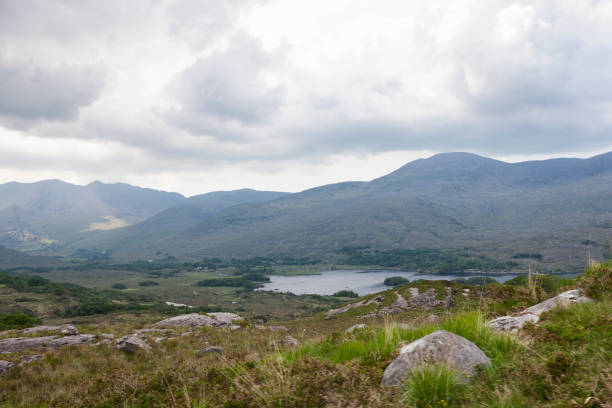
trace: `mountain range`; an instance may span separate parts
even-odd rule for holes
[[[171,256],[181,259],[198,259],[204,257],[245,257],[267,255],[293,255],[332,258],[342,247],[355,246],[378,249],[453,248],[471,247],[497,259],[510,259],[518,253],[540,253],[543,267],[553,269],[560,264],[582,266],[589,252],[593,258],[609,256],[612,227],[612,152],[587,159],[559,159],[508,163],[468,153],[447,153],[413,161],[386,176],[367,182],[349,182],[327,185],[292,194],[249,190],[210,193],[187,198],[181,195],[117,184],[108,185],[97,182],[82,187],[56,181],[27,184],[11,183],[0,185],[0,244],[17,249],[40,250],[45,254],[67,255],[80,248],[95,248],[109,250],[113,258],[123,260],[148,259]]]

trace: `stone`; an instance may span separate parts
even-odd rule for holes
[[[8,361],[2,360],[0,360],[0,375],[8,373],[15,365],[14,363]]]
[[[235,321],[244,320],[242,317],[234,313],[224,312],[215,312],[213,313],[208,313],[208,315],[219,321],[227,324],[231,324]]]
[[[8,353],[17,352],[28,349],[47,346],[52,340],[56,339],[56,336],[47,336],[43,337],[39,337],[27,338],[23,337],[11,338],[0,340],[0,353]]]
[[[48,331],[52,332],[54,331],[59,332],[63,335],[75,335],[80,334],[78,330],[75,325],[69,324],[57,326],[38,326],[21,330],[19,333],[24,334],[29,334],[44,331]]]
[[[530,322],[536,324],[539,320],[539,316],[529,313],[516,316],[504,316],[491,320],[488,324],[490,328],[496,331],[514,331],[519,329],[523,327],[526,323]]]
[[[202,354],[211,353],[222,353],[224,349],[222,347],[214,346],[210,346],[198,351],[198,353],[204,353]]]
[[[241,316],[231,313],[212,313],[209,315],[194,313],[172,317],[153,324],[154,327],[173,327],[177,326],[194,327],[201,327],[205,326],[212,327],[228,327],[233,325],[232,322],[238,320],[243,320]]]
[[[150,351],[152,348],[146,342],[139,338],[134,336],[124,336],[116,340],[116,348],[129,353],[133,353],[140,350]]]
[[[89,334],[82,334],[64,337],[50,336],[26,338],[25,337],[11,338],[0,340],[0,352],[5,353],[10,353],[38,347],[58,347],[95,342],[96,336]]]
[[[28,364],[32,362],[43,358],[43,355],[25,355],[20,357],[21,361],[20,360],[19,366],[22,366]]]
[[[97,336],[92,334],[81,334],[77,335],[56,338],[51,340],[48,345],[51,347],[62,347],[72,345],[84,344],[89,343],[94,343]]]
[[[354,325],[345,330],[346,333],[352,333],[356,330],[358,330],[366,328],[368,326],[365,324],[358,324]]]
[[[536,324],[540,319],[540,315],[551,310],[555,307],[561,305],[565,305],[573,303],[579,303],[590,302],[593,300],[583,295],[580,289],[574,289],[562,293],[552,298],[546,300],[540,303],[530,307],[515,315],[504,316],[491,320],[488,324],[493,330],[500,331],[515,331],[523,327],[526,323],[530,322]]]
[[[444,330],[440,330],[423,337],[401,348],[399,356],[386,368],[383,374],[382,385],[387,386],[400,386],[411,371],[428,364],[446,364],[450,367],[466,377],[475,375],[477,365],[489,366],[491,362],[481,349],[467,339]]]
[[[272,346],[274,347],[282,345],[288,345],[291,347],[295,347],[299,346],[300,342],[296,339],[293,337],[289,335],[284,339],[276,340],[272,342]]]
[[[555,307],[559,305],[565,305],[573,303],[579,303],[592,302],[592,299],[582,295],[580,289],[575,289],[564,292],[552,298],[540,303],[530,307],[524,310],[523,313],[530,313],[539,316],[543,313],[549,311]]]

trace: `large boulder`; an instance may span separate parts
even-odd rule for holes
[[[444,330],[440,330],[423,337],[401,348],[400,354],[384,371],[382,382],[384,386],[400,386],[411,371],[428,364],[445,364],[465,376],[473,376],[477,366],[482,365],[486,366],[491,364],[490,360],[481,349],[467,339]]]
[[[242,320],[241,316],[231,313],[211,313],[208,315],[193,313],[172,317],[153,324],[154,327],[173,327],[177,326],[194,327],[201,327],[205,326],[212,327],[227,327],[234,326],[231,322],[238,320]]]
[[[543,313],[551,310],[558,305],[565,305],[573,303],[581,303],[590,302],[593,300],[583,295],[579,289],[574,289],[562,293],[545,301],[530,307],[515,315],[504,316],[491,320],[488,324],[493,330],[500,331],[514,331],[520,329],[528,322],[537,323]]]
[[[116,340],[116,348],[129,353],[133,353],[139,350],[151,351],[151,346],[141,339],[137,337],[133,336],[124,336]]]

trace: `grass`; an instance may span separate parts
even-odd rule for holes
[[[78,346],[46,352],[45,358],[15,369],[0,379],[0,407],[36,406],[61,407],[347,407],[545,407],[604,407],[612,403],[612,302],[608,285],[611,267],[596,266],[576,283],[590,293],[598,301],[558,308],[542,315],[539,325],[529,325],[516,336],[491,332],[486,321],[501,312],[532,305],[532,296],[545,298],[567,286],[547,286],[542,282],[526,282],[513,285],[490,285],[478,287],[440,282],[418,283],[420,291],[433,286],[439,291],[450,285],[457,302],[451,309],[411,310],[392,319],[362,319],[348,312],[325,322],[320,314],[283,322],[303,344],[295,349],[272,346],[272,342],[284,338],[285,334],[246,327],[236,332],[212,328],[194,329],[193,335],[179,336],[188,329],[178,329],[176,339],[156,343],[149,339],[154,349],[149,353],[125,354],[109,346]],[[492,367],[480,370],[469,382],[461,382],[452,371],[443,366],[430,366],[413,372],[401,389],[387,389],[380,386],[383,370],[396,357],[399,347],[441,328],[473,341],[492,359]],[[111,315],[92,325],[79,324],[79,330],[88,333],[110,333],[121,336],[154,322],[154,315]],[[197,351],[211,345],[223,347],[223,354],[204,354]],[[348,326],[366,321],[369,327],[345,334]],[[392,290],[385,292],[384,304],[392,303],[396,297]],[[423,317],[433,313],[441,317],[436,323],[430,323]],[[253,304],[267,298],[265,294],[251,294]],[[24,352],[1,357],[16,362]],[[299,301],[300,297],[287,296],[286,303]],[[464,288],[472,288],[468,298],[461,294]],[[407,296],[408,287],[399,287],[397,291]],[[399,321],[409,323],[414,327],[398,326]],[[279,303],[261,305],[263,310]]]

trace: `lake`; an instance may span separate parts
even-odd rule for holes
[[[443,275],[421,274],[414,272],[410,272],[383,270],[336,270],[332,271],[325,271],[317,275],[287,276],[270,276],[271,281],[258,290],[285,292],[291,292],[295,294],[308,294],[331,295],[341,290],[351,290],[362,296],[391,288],[382,284],[387,277],[400,276],[411,281],[420,279],[431,280],[450,280],[458,278],[467,278],[480,275]],[[489,276],[503,283],[519,274],[504,274],[500,275]]]

